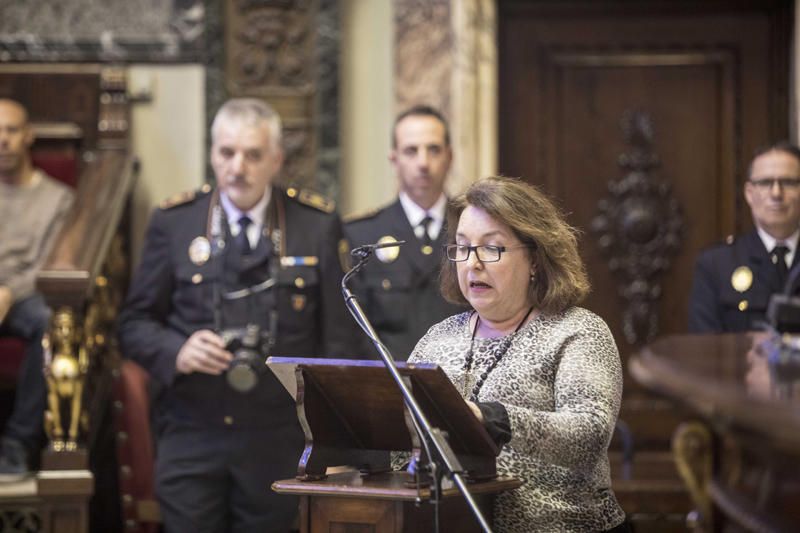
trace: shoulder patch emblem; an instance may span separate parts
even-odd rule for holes
[[[297,199],[301,203],[315,208],[326,213],[332,213],[335,209],[335,202],[325,197],[318,193],[305,189],[299,189],[295,187],[290,187],[286,190],[288,197]]]
[[[193,201],[200,194],[206,194],[210,192],[212,188],[209,184],[205,184],[197,190],[191,190],[178,193],[162,201],[158,206],[162,209],[168,209]]]
[[[750,268],[746,266],[740,266],[735,269],[731,277],[731,285],[736,291],[742,293],[746,291],[751,287],[753,280],[753,274]]]
[[[341,267],[344,272],[348,272],[352,267],[350,252],[350,244],[347,239],[343,239],[345,238],[339,240],[337,248],[338,255]]]

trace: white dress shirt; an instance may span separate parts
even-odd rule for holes
[[[221,204],[226,214],[231,236],[235,238],[239,234],[240,230],[239,219],[246,215],[252,222],[247,229],[247,236],[251,250],[257,247],[264,224],[264,219],[267,205],[271,197],[271,187],[267,187],[263,196],[255,206],[248,211],[244,212],[237,208],[223,191],[220,195]]]
[[[399,194],[400,202],[408,220],[414,231],[416,236],[421,239],[423,235],[423,228],[420,224],[426,216],[430,216],[432,220],[428,226],[428,235],[432,241],[436,240],[443,226],[445,219],[447,199],[443,193],[430,209],[426,210],[421,207],[417,204],[402,190]]]
[[[785,240],[779,241],[774,238],[761,228],[757,227],[758,234],[768,253],[771,253],[776,245],[781,244],[787,247],[788,251],[785,256],[785,260],[788,268],[791,268],[798,244],[798,237],[800,237],[800,229],[797,230]]]

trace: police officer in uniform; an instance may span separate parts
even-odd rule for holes
[[[696,333],[742,332],[757,329],[760,322],[764,323],[768,302],[772,294],[783,290],[789,272],[797,262],[797,251],[800,223],[800,148],[788,143],[780,143],[757,151],[751,164],[744,192],[752,213],[755,229],[744,236],[728,238],[725,243],[712,247],[701,253],[696,263],[689,310],[689,331]]]
[[[394,357],[399,360],[406,360],[418,341],[432,325],[464,309],[444,301],[439,290],[439,274],[446,234],[447,198],[444,193],[444,185],[450,166],[452,155],[447,121],[439,111],[429,106],[415,106],[398,115],[393,126],[392,147],[389,159],[395,170],[400,188],[398,199],[388,206],[348,220],[345,229],[349,241],[355,246],[379,242],[406,241],[401,247],[376,249],[375,256],[354,281],[354,290],[377,332]]]
[[[349,251],[331,203],[307,191],[271,185],[282,164],[280,117],[267,105],[258,99],[232,99],[217,112],[212,128],[211,163],[217,179],[217,189],[208,186],[165,202],[152,216],[140,265],[120,317],[119,334],[123,353],[143,366],[162,388],[155,403],[157,444],[156,489],[167,532],[287,532],[297,514],[297,499],[271,492],[270,485],[276,479],[294,477],[304,444],[293,400],[260,360],[242,365],[224,332],[241,341],[244,326],[258,332],[258,350],[281,356],[353,356],[357,330],[344,305],[339,286],[343,274],[340,253]],[[244,381],[234,379],[234,368],[247,370]]]

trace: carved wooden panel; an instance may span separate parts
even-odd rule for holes
[[[500,112],[499,169],[502,174],[520,176],[543,187],[560,201],[571,222],[583,230],[582,249],[594,290],[584,305],[601,315],[609,324],[624,355],[647,336],[626,337],[623,331],[627,300],[621,292],[597,233],[590,232],[591,222],[598,213],[598,202],[608,194],[608,184],[621,176],[618,157],[630,149],[620,131],[620,117],[630,109],[645,109],[656,127],[651,146],[662,162],[652,175],[670,186],[676,202],[683,207],[683,243],[662,276],[660,296],[652,308],[659,333],[685,332],[687,299],[695,256],[700,249],[750,225],[750,215],[741,193],[748,157],[758,145],[787,136],[788,27],[792,24],[787,2],[619,2],[526,2],[507,0],[499,3]]]
[[[338,174],[338,14],[336,1],[331,0],[233,0],[224,3],[224,66],[225,89],[228,97],[247,96],[263,98],[275,108],[283,119],[286,158],[281,178],[282,182],[310,186],[330,195],[336,195]]]
[[[622,176],[608,183],[608,193],[597,202],[597,215],[592,219],[591,228],[601,252],[606,255],[608,271],[616,278],[618,291],[623,300],[622,325],[624,338],[630,345],[652,341],[658,332],[659,315],[658,304],[662,294],[661,277],[670,269],[672,257],[680,247],[683,228],[682,207],[672,192],[671,185],[656,176],[661,161],[654,147],[654,127],[649,114],[640,110],[629,110],[624,113],[620,125],[629,149],[618,157]]]

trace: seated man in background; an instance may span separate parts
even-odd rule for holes
[[[695,333],[712,333],[739,332],[758,329],[758,323],[764,321],[770,295],[783,290],[789,271],[797,262],[797,249],[800,232],[800,147],[783,142],[758,150],[751,163],[744,189],[745,198],[751,209],[755,230],[740,237],[729,236],[724,243],[716,245],[701,253],[696,264],[689,308],[689,331]]]
[[[39,450],[43,432],[43,418],[46,402],[46,386],[43,373],[42,338],[49,324],[50,312],[41,295],[35,292],[35,279],[74,200],[72,189],[32,167],[30,149],[34,139],[34,134],[29,124],[26,110],[18,103],[9,99],[0,99],[0,218],[4,221],[0,225],[0,336],[15,336],[26,340],[26,352],[19,373],[13,410],[4,431],[0,451],[0,481],[11,481],[23,478],[29,473],[31,459]]]

